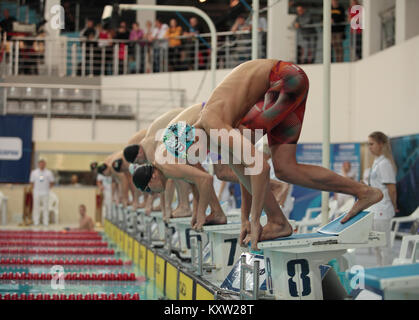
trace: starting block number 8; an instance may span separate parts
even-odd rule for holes
[[[297,283],[293,279],[296,274],[296,266],[300,264],[301,272],[300,276],[301,280],[302,288],[301,296],[308,296],[311,292],[311,284],[309,276],[308,276],[310,271],[308,261],[304,259],[298,259],[296,260],[292,260],[287,263],[287,272],[290,277],[288,281],[289,290],[291,297],[296,297],[300,296],[297,289]]]
[[[293,260],[289,260],[286,265],[288,278],[288,287],[289,293],[291,297],[302,297],[307,296],[311,294],[311,281],[309,276],[310,270],[308,261],[304,259],[295,259]],[[273,294],[273,285],[271,269],[271,263],[270,258],[266,257],[267,282],[267,286],[269,290],[270,294]],[[299,294],[298,286],[297,282],[301,283],[301,294]],[[298,265],[300,268],[296,269]],[[298,279],[300,277],[301,281]]]

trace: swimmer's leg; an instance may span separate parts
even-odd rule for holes
[[[192,212],[189,205],[189,198],[190,186],[188,183],[181,180],[176,179],[174,182],[176,190],[178,201],[178,206],[172,213],[172,217],[174,218],[191,216]]]
[[[365,185],[348,178],[341,176],[328,169],[318,166],[298,164],[296,160],[296,144],[279,144],[271,147],[272,159],[275,170],[275,174],[279,179],[293,184],[297,184],[306,187],[330,192],[334,192],[348,194],[358,198],[354,205],[342,221],[342,223],[381,200],[383,196],[380,190]]]

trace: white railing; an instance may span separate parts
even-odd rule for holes
[[[185,107],[185,89],[153,89],[130,87],[115,88],[101,86],[69,85],[0,83],[0,90],[3,94],[3,107],[2,114],[26,114],[48,119],[48,138],[51,134],[51,118],[77,118],[92,119],[92,139],[95,135],[95,120],[100,119],[118,119],[135,120],[137,129],[148,125],[159,115],[173,108]]]
[[[210,34],[202,34],[198,36],[178,36],[182,45],[171,47],[166,39],[151,42],[143,40],[133,41],[110,39],[89,40],[82,38],[61,37],[53,40],[48,38],[32,37],[13,37],[10,41],[3,43],[3,58],[1,62],[0,75],[29,75],[83,76],[95,76],[146,73],[191,70],[208,70],[210,66]],[[217,33],[218,42],[217,47],[217,69],[232,68],[243,62],[251,59],[251,33],[247,31]],[[266,57],[266,33],[262,32],[259,35],[259,57]]]

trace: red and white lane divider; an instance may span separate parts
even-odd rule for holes
[[[38,241],[40,242],[30,241],[0,241],[0,247],[41,247],[96,247],[107,247],[109,243],[105,242],[88,242],[62,241],[46,242]]]
[[[0,258],[0,265],[86,265],[93,266],[91,265],[104,266],[113,266],[132,265],[132,261],[123,262],[122,259],[82,259],[84,258],[76,259],[31,259],[33,260],[22,258]]]
[[[95,293],[91,294],[84,294],[84,295],[80,293],[76,294],[44,294],[40,293],[36,294],[32,293],[27,294],[25,293],[20,294],[14,293],[6,293],[4,294],[0,294],[0,300],[140,300],[140,296],[138,292],[133,294],[128,293],[124,294],[120,293],[115,294],[113,293],[108,294],[104,293],[100,294]]]
[[[114,255],[114,249],[101,248],[99,249],[59,249],[55,250],[51,249],[0,249],[0,254],[7,255],[7,254],[12,255]]]
[[[117,273],[119,274],[112,273],[90,273],[67,273],[63,276],[65,281],[130,281],[143,280],[143,277],[137,278],[134,273]],[[0,280],[52,280],[53,275],[49,273],[31,273],[19,272],[15,273],[11,272],[0,273]]]
[[[75,240],[81,241],[102,240],[102,237],[99,235],[0,235],[0,241],[31,240],[68,240],[77,241]]]
[[[79,231],[73,230],[65,231],[67,230],[55,231],[51,230],[47,231],[33,230],[0,230],[0,235],[99,235],[100,233],[96,231]]]

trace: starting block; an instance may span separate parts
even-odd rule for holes
[[[191,258],[191,232],[196,233],[191,227],[190,222],[192,217],[187,217],[183,218],[172,218],[170,219],[167,227],[174,227],[176,231],[179,238],[179,247],[172,249],[177,249],[180,254],[187,258]],[[232,210],[226,213],[227,219],[227,224],[231,223],[236,225],[232,228],[236,228],[240,229],[240,210]],[[201,241],[205,246],[208,242],[208,238],[205,232],[203,233],[197,232],[201,237]],[[219,225],[213,225],[209,226],[204,226],[204,231],[213,228],[217,228]]]
[[[365,289],[381,296],[385,300],[419,300],[419,263],[413,264],[397,265],[365,269],[363,274]],[[355,273],[349,273],[348,276],[351,280],[358,276],[359,279],[359,274]]]
[[[152,212],[149,216],[144,213],[145,235],[145,241],[151,245],[158,246],[159,246],[163,245],[164,239],[164,232],[163,234],[159,233],[159,227],[157,222],[156,219],[157,216],[162,216],[162,212]]]
[[[366,247],[377,247],[385,245],[384,233],[372,232],[373,213],[363,211],[342,225],[341,221],[345,214],[337,218],[314,233],[292,235],[288,237],[258,243],[258,247],[264,251],[265,265],[267,275],[267,291],[277,299],[287,299],[304,300],[323,299],[322,282],[320,266],[326,264],[331,260],[345,254],[347,249]]]

